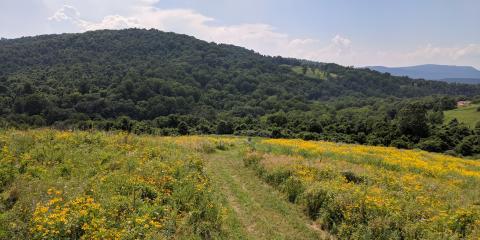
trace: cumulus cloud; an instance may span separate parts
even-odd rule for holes
[[[332,39],[332,43],[334,43],[334,44],[339,46],[346,47],[350,46],[351,42],[352,41],[339,35],[337,35]]]
[[[111,15],[104,17],[99,23],[93,22],[89,22],[84,20],[80,20],[76,23],[84,30],[88,30],[111,29],[118,29],[138,27],[142,27],[142,26],[136,18],[130,17],[126,17],[118,15]]]
[[[75,8],[72,6],[68,5],[64,5],[64,6],[56,11],[52,16],[48,18],[48,20],[60,22],[61,21],[72,20],[76,21],[75,20],[79,19],[80,15],[76,8]]]
[[[480,44],[467,44],[462,46],[448,47],[435,46],[431,43],[410,51],[401,52],[393,51],[381,51],[374,54],[365,53],[363,57],[364,65],[379,65],[402,66],[430,63],[437,64],[462,65],[471,65],[473,60],[474,61],[480,62]],[[480,67],[480,65],[474,65],[476,68]]]
[[[432,58],[446,57],[455,60],[461,59],[459,58],[475,55],[480,55],[480,44],[469,44],[465,46],[445,48],[446,47],[436,47],[429,43],[427,46],[410,53],[406,56],[412,58],[423,57],[428,58]]]

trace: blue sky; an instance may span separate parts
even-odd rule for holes
[[[240,1],[222,0],[6,0],[0,2],[0,37],[11,38],[49,33],[78,32],[100,29],[118,29],[132,27],[151,28],[188,34],[204,40],[239,45],[264,54],[293,57],[358,66],[374,65],[401,66],[430,63],[457,65],[470,65],[480,69],[480,0],[363,0],[246,0]]]

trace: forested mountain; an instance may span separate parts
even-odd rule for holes
[[[411,147],[432,136],[432,129],[441,122],[443,110],[454,108],[458,98],[480,95],[480,85],[451,84],[433,81],[415,80],[405,77],[396,77],[370,70],[278,57],[265,56],[243,48],[230,45],[210,43],[188,36],[154,30],[129,29],[125,30],[105,30],[74,34],[49,35],[0,40],[0,115],[4,125],[21,127],[51,125],[61,128],[80,128],[121,129],[131,131],[165,134],[210,133],[229,133],[278,137],[300,137],[308,139],[323,139],[379,145],[400,145],[404,147]],[[413,115],[425,118],[425,125],[403,126],[402,120]],[[436,151],[446,151],[457,145],[440,146]],[[457,143],[473,132],[459,136]],[[428,129],[419,132],[415,130],[428,125]]]
[[[389,73],[395,76],[406,76],[417,79],[420,78],[422,79],[437,80],[448,82],[453,82],[475,84],[480,84],[480,71],[470,66],[451,66],[447,65],[425,64],[426,65],[421,65],[405,67],[389,67],[377,66],[367,67],[367,68],[384,73],[388,72]]]

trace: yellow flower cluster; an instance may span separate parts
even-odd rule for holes
[[[262,143],[280,146],[289,147],[296,152],[305,151],[317,155],[333,155],[343,157],[347,160],[354,161],[361,161],[368,158],[376,161],[363,162],[366,164],[381,164],[393,166],[408,171],[417,172],[421,172],[426,175],[440,176],[449,175],[457,175],[480,178],[480,162],[440,154],[430,153],[418,150],[402,150],[391,147],[383,147],[336,143],[320,141],[316,142],[299,140],[275,139],[262,140]]]
[[[66,131],[59,131],[44,129],[20,131],[13,130],[0,133],[0,161],[4,168],[5,179],[9,181],[5,194],[12,196],[14,207],[2,210],[0,214],[12,217],[15,221],[10,225],[5,218],[0,219],[0,225],[9,227],[4,235],[13,239],[25,237],[29,239],[157,239],[183,237],[196,239],[205,235],[213,236],[219,233],[220,226],[222,219],[221,204],[218,199],[211,197],[212,187],[203,167],[202,155],[204,151],[201,145],[207,145],[213,149],[231,146],[237,140],[212,137],[171,137],[137,136],[130,133]]]
[[[346,144],[328,142],[279,139],[263,139],[257,147],[266,154],[261,164],[268,171],[274,170],[276,165],[280,168],[288,168],[302,181],[308,192],[312,192],[311,188],[319,188],[333,199],[324,207],[328,209],[333,208],[343,216],[342,225],[338,231],[352,232],[352,225],[366,222],[381,225],[379,221],[384,221],[385,227],[392,221],[398,221],[408,225],[408,229],[440,234],[441,232],[450,236],[479,236],[480,232],[480,207],[478,206],[480,197],[480,162],[417,150],[402,150],[394,148]],[[286,154],[291,159],[292,165],[285,164]]]
[[[32,226],[30,230],[35,239],[53,239],[65,237],[70,235],[76,231],[89,231],[89,229],[98,227],[95,220],[96,215],[98,215],[100,210],[100,205],[94,201],[93,197],[79,197],[68,201],[64,199],[61,191],[52,188],[47,190],[47,194],[52,197],[45,203],[38,203],[34,211],[32,218]]]

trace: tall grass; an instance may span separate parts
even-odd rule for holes
[[[0,133],[0,239],[158,239],[169,238],[202,239],[222,238],[222,206],[215,197],[208,176],[204,173],[203,162],[196,146],[202,144],[216,146],[217,143],[210,139],[202,139],[203,143],[194,137],[190,139],[174,138],[142,137],[119,133],[87,132],[64,132],[48,130],[33,130],[29,131],[5,131]],[[187,146],[182,142],[190,142],[193,146]]]
[[[307,215],[326,229],[343,239],[480,239],[480,233],[480,162],[419,151],[408,151],[388,148],[295,140],[267,139],[254,146],[256,150],[246,152],[244,158],[246,165],[254,169],[267,182],[286,193],[288,200],[302,205]]]

